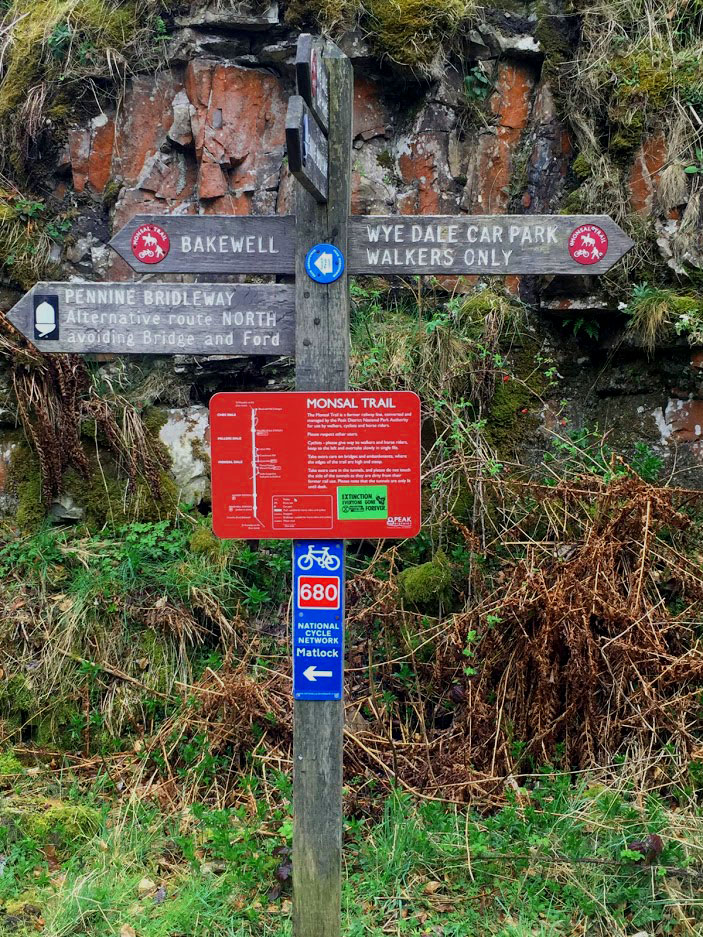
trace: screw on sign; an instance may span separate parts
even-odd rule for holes
[[[592,265],[604,258],[608,249],[608,238],[604,230],[599,226],[591,224],[584,224],[576,228],[571,234],[568,241],[568,247],[570,255],[575,261],[583,265]]]
[[[132,254],[142,263],[153,264],[158,263],[166,257],[170,248],[170,240],[166,231],[157,224],[143,224],[135,231],[131,243]]]

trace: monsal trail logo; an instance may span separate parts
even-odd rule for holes
[[[132,252],[136,259],[143,263],[150,264],[157,264],[166,257],[170,248],[170,238],[163,228],[155,224],[145,224],[138,227],[131,240],[131,246]]]
[[[570,256],[578,263],[584,265],[592,265],[604,258],[608,249],[608,238],[604,230],[597,225],[585,224],[576,228],[569,237],[568,246]]]

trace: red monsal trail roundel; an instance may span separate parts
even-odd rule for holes
[[[138,227],[131,240],[131,248],[134,255],[140,262],[148,264],[156,264],[165,258],[169,251],[170,245],[170,239],[165,230],[156,224],[143,224]]]
[[[585,224],[576,228],[569,237],[568,246],[570,256],[577,262],[583,265],[592,265],[603,259],[607,253],[608,245],[608,239],[604,230],[597,225]]]

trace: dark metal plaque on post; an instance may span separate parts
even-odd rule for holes
[[[351,220],[348,267],[351,274],[458,274],[473,275],[538,274],[599,274],[605,272],[633,246],[634,242],[608,215],[493,215],[425,216],[357,216]]]
[[[309,34],[301,34],[298,39],[295,64],[297,85],[298,92],[309,106],[324,132],[327,133],[329,124],[329,81],[328,70],[323,58],[325,43],[323,39]]]
[[[286,122],[286,134],[289,168],[292,173],[309,193],[322,205],[327,201],[328,187],[328,141],[302,97],[295,94],[289,100]]]
[[[111,239],[110,244],[132,269],[141,273],[293,274],[295,264],[295,220],[293,216],[137,215]]]
[[[192,354],[293,355],[295,351],[295,288],[290,284],[208,284],[96,282],[39,283],[6,314],[11,323],[42,352],[145,354]]]

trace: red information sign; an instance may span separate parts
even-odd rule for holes
[[[219,393],[210,402],[213,526],[220,538],[266,539],[348,539],[416,536],[420,528],[420,400],[414,392],[357,392]]]

